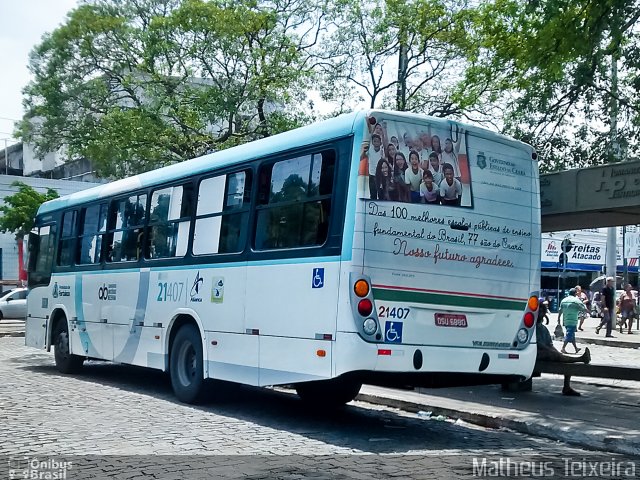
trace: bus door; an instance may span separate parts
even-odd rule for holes
[[[208,362],[206,369],[209,377],[258,385],[258,337],[247,331],[245,320],[247,261],[243,254],[249,229],[249,221],[253,175],[251,170],[245,168],[202,179],[197,186],[197,206],[192,251],[195,257],[202,260],[189,273],[186,290],[188,307],[197,312],[205,330]]]
[[[27,298],[27,316],[25,328],[25,345],[39,348],[45,348],[47,331],[50,315],[50,288],[51,274],[55,250],[56,228],[55,224],[36,226],[29,235],[28,244],[28,258],[27,262],[29,294]],[[37,218],[36,225],[43,219]]]

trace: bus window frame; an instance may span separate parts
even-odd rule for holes
[[[353,135],[347,135],[336,139],[280,152],[278,154],[267,157],[256,163],[256,171],[254,179],[253,206],[251,213],[249,247],[251,260],[268,260],[306,258],[317,256],[340,255],[342,251],[343,228],[348,199],[347,194],[352,161]],[[331,210],[327,231],[327,236],[323,244],[317,245],[258,250],[255,246],[258,212],[264,209],[272,208],[276,205],[269,207],[269,203],[260,204],[258,183],[261,169],[265,167],[270,167],[281,161],[291,160],[302,156],[319,154],[329,149],[335,153],[333,180],[331,194],[319,195],[315,197],[313,201],[321,201],[326,198],[331,201]],[[297,202],[278,202],[277,206],[283,206]],[[340,206],[337,210],[336,205]]]
[[[48,286],[51,282],[51,278],[56,266],[58,245],[59,231],[58,226],[59,222],[59,218],[48,218],[42,221],[36,220],[33,228],[38,229],[38,233],[31,232],[30,235],[34,235],[37,239],[37,252],[31,252],[32,247],[28,247],[29,252],[28,265],[28,271],[27,284],[29,289],[39,287]],[[49,227],[50,231],[49,236],[53,235],[53,243],[50,262],[47,271],[38,271],[34,268],[39,260],[42,246],[42,235],[40,234],[41,228]],[[52,214],[47,217],[53,217]],[[33,279],[36,274],[37,278]]]
[[[56,230],[56,252],[52,272],[89,272],[99,270],[113,270],[148,267],[167,267],[284,259],[291,259],[340,255],[342,251],[342,242],[344,234],[344,220],[348,202],[347,196],[353,159],[353,133],[331,140],[280,151],[267,157],[252,157],[232,165],[227,165],[207,171],[162,182],[146,187],[102,198],[60,209],[46,215],[47,219],[53,218],[59,222],[66,211],[77,210],[77,223],[73,264],[68,266],[57,266],[57,257],[62,233]],[[259,169],[263,166],[309,154],[317,154],[327,150],[333,150],[335,154],[334,174],[331,194],[322,196],[330,199],[331,203],[327,235],[324,244],[283,249],[263,250],[254,250],[253,245],[255,236],[258,207],[258,195]],[[243,213],[248,211],[247,227],[240,242],[242,250],[238,252],[193,255],[193,233],[195,229],[197,206],[197,195],[200,183],[203,179],[240,172],[249,171],[251,176],[249,201],[246,207],[233,211],[233,213]],[[144,244],[143,255],[136,261],[106,262],[107,242],[104,238],[110,231],[108,223],[105,230],[99,234],[103,236],[99,263],[79,263],[81,235],[80,228],[84,225],[86,210],[94,205],[107,204],[107,210],[111,208],[111,202],[132,196],[147,194],[147,200],[144,224]],[[194,187],[194,203],[189,222],[190,231],[186,255],[182,257],[148,258],[146,250],[149,236],[150,203],[153,191],[192,183]],[[225,184],[225,199],[227,193]]]
[[[197,202],[196,193],[197,191],[196,180],[199,176],[190,176],[192,177],[181,178],[171,182],[153,186],[148,189],[148,203],[144,227],[144,238],[143,253],[141,261],[151,263],[155,265],[158,262],[184,261],[190,258],[190,249],[192,241],[194,225],[194,218]],[[188,184],[191,188],[192,196],[192,210],[190,215],[173,220],[155,223],[151,222],[151,204],[154,193],[169,188],[183,187],[183,190]],[[151,242],[151,231],[154,226],[163,225],[178,224],[185,221],[189,221],[189,231],[187,241],[187,247],[184,256],[150,257]]]
[[[73,208],[79,208],[81,221],[79,221],[76,245],[76,254],[74,258],[74,268],[84,270],[98,270],[102,268],[105,263],[106,249],[105,235],[108,233],[108,219],[110,204],[112,198],[102,198],[102,199],[78,206]],[[85,226],[86,213],[89,208],[96,206],[106,206],[106,213],[105,228],[103,232],[99,230],[91,234],[94,236],[101,236],[102,238],[100,249],[100,259],[98,262],[86,263],[82,263],[79,261],[81,252],[81,239],[90,235],[85,235],[84,232],[80,233],[80,228]]]
[[[257,170],[255,160],[249,163],[245,163],[226,168],[213,172],[209,172],[198,177],[196,182],[195,197],[189,248],[188,252],[193,259],[200,259],[208,257],[216,257],[227,256],[236,257],[246,254],[247,250],[247,244],[251,229],[249,223],[255,209],[255,205],[254,192],[256,187],[255,183]],[[247,228],[241,231],[240,242],[241,249],[236,252],[225,252],[196,254],[193,250],[193,243],[197,220],[234,215],[239,215],[247,213]],[[225,186],[223,194],[223,207],[221,211],[213,213],[208,213],[197,216],[197,210],[199,199],[200,186],[204,180],[225,176]],[[245,206],[246,194],[243,193],[243,207],[236,209],[231,209],[226,212],[224,207],[227,199],[229,185],[227,179],[231,175],[244,172],[250,176],[248,183],[245,181],[245,192],[248,184],[249,196]]]
[[[108,206],[106,224],[106,229],[103,235],[103,250],[100,264],[107,266],[116,264],[117,265],[124,264],[125,268],[140,264],[144,256],[144,246],[147,233],[146,230],[149,217],[148,213],[150,204],[149,189],[131,191],[125,194],[112,197],[108,199]],[[138,242],[139,254],[137,259],[133,260],[120,260],[114,261],[108,259],[110,254],[113,250],[113,238],[115,233],[140,230],[141,238]],[[122,201],[134,197],[138,198],[142,196],[147,197],[144,204],[145,211],[141,223],[137,224],[133,227],[130,226],[118,228],[112,223],[115,219],[118,211],[115,207]]]

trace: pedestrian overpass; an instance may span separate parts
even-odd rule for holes
[[[540,175],[542,232],[549,232],[624,225],[640,224],[640,160],[624,162],[558,172]]]

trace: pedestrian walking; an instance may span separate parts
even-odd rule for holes
[[[603,326],[606,327],[606,337],[613,338],[612,331],[612,326],[613,318],[615,318],[615,279],[612,277],[607,277],[605,286],[601,292],[601,298],[603,314],[603,317],[600,324],[596,329],[596,333],[598,335]]]
[[[583,325],[585,320],[589,314],[589,299],[586,293],[582,289],[580,285],[575,286],[576,293],[576,297],[586,306],[586,311],[581,313],[579,316],[579,321],[578,330],[583,332]]]
[[[624,291],[621,295],[618,300],[621,316],[620,329],[620,333],[623,333],[623,327],[628,324],[628,334],[632,334],[632,327],[635,314],[636,301],[631,289],[632,289],[631,284],[627,284]]]
[[[560,304],[558,320],[563,319],[563,323],[566,329],[566,334],[562,348],[561,353],[566,354],[566,347],[570,342],[574,347],[576,353],[578,353],[581,349],[576,346],[575,333],[577,328],[579,317],[581,313],[586,313],[587,309],[583,302],[576,296],[577,291],[574,287],[569,290],[569,295],[562,300]]]

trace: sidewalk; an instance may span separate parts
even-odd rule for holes
[[[532,392],[502,392],[499,386],[486,386],[408,391],[396,390],[366,385],[358,396],[359,400],[417,413],[428,421],[454,419],[491,428],[506,428],[526,434],[545,437],[553,441],[562,441],[586,448],[631,455],[640,455],[640,382],[624,382],[633,386],[620,386],[611,384],[609,380],[598,383],[572,382],[574,387],[582,393],[582,397],[566,397],[561,395],[563,377],[555,375],[545,375],[534,380]]]
[[[604,328],[597,335],[595,329],[600,323],[600,319],[588,317],[585,321],[583,327],[583,331],[576,331],[576,339],[577,343],[620,347],[625,348],[640,348],[640,330],[637,329],[638,324],[636,319],[633,323],[632,334],[625,333],[629,330],[626,327],[621,334],[619,328],[611,330],[614,338],[605,338],[606,332]],[[548,325],[546,325],[553,336],[553,330],[557,324],[557,313],[548,313],[550,320]]]
[[[0,337],[10,336],[19,337],[23,337],[25,334],[25,320],[3,319],[0,322]]]

